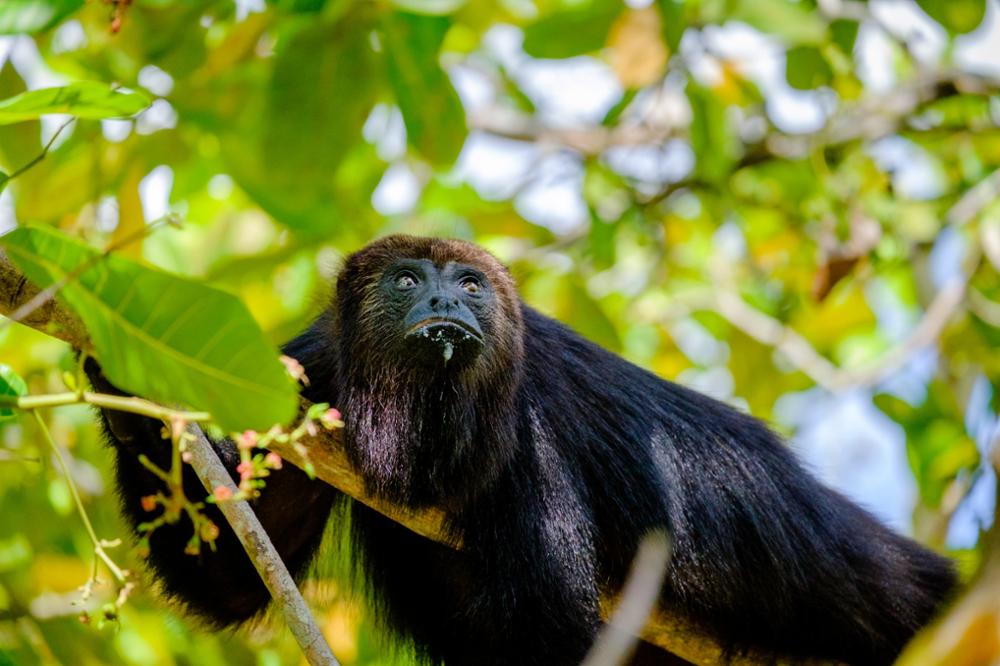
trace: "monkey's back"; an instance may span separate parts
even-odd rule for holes
[[[801,466],[786,445],[763,422],[718,401],[658,377],[589,342],[560,323],[525,306],[526,370],[522,397],[543,415],[536,420],[546,432],[537,439],[554,447],[575,469],[579,496],[588,504],[594,523],[602,579],[620,584],[640,537],[651,528],[666,527],[672,539],[673,553],[663,600],[707,623],[733,648],[756,645],[791,655],[832,657],[853,663],[887,663],[955,587],[955,574],[949,561],[884,527],[866,511],[819,483]]]

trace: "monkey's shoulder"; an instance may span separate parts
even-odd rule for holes
[[[522,306],[525,329],[525,366],[523,392],[528,402],[544,415],[542,422],[558,422],[561,427],[578,423],[572,430],[585,429],[592,433],[648,443],[653,439],[666,440],[699,448],[708,442],[766,449],[783,448],[778,436],[762,421],[726,403],[661,377],[588,340],[564,324],[528,306]]]

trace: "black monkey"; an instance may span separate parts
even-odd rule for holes
[[[641,537],[651,529],[666,528],[675,546],[661,603],[702,623],[733,651],[751,647],[781,656],[829,658],[853,664],[889,664],[916,630],[928,621],[957,584],[950,562],[889,530],[862,509],[812,478],[768,427],[743,412],[657,377],[604,350],[522,303],[507,271],[488,252],[462,241],[393,236],[374,242],[345,261],[331,306],[284,351],[302,362],[311,381],[304,396],[336,405],[345,413],[345,444],[370,493],[414,507],[441,506],[465,547],[459,552],[424,539],[358,503],[350,503],[351,523],[360,569],[374,591],[378,617],[432,661],[453,664],[573,664],[586,653],[599,623],[598,593],[620,586]],[[253,617],[267,602],[268,594],[230,531],[221,520],[217,552],[194,557],[182,553],[191,525],[161,527],[152,535],[150,563],[167,591],[220,627]],[[338,492],[288,465],[273,475],[254,507],[292,572],[300,577],[312,558]],[[118,476],[126,513],[136,523],[150,519],[140,508],[140,497],[158,491],[160,482],[135,461],[139,450],[166,463],[160,425],[135,415],[103,413],[106,429],[118,452]],[[215,443],[231,470],[238,459],[232,442]],[[112,391],[93,362],[89,373],[99,388]],[[205,495],[189,471],[189,493]]]

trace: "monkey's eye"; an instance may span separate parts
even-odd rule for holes
[[[404,272],[399,275],[396,278],[395,284],[398,289],[404,290],[410,289],[418,285],[418,280],[416,276],[409,272]]]
[[[481,288],[480,282],[475,277],[465,277],[460,281],[460,286],[467,294],[477,294]]]

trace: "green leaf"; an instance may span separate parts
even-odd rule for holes
[[[523,50],[535,58],[568,58],[596,51],[604,47],[611,25],[622,9],[622,3],[611,0],[596,0],[583,7],[550,14],[527,26],[524,30]]]
[[[573,315],[572,322],[576,330],[585,337],[604,347],[617,353],[621,351],[622,346],[621,339],[614,324],[599,302],[594,299],[583,284],[578,279],[574,279],[567,285],[568,291],[568,303]]]
[[[606,113],[601,122],[602,126],[614,126],[624,112],[631,104],[635,99],[640,89],[633,89],[624,90],[621,97]]]
[[[20,227],[0,239],[14,263],[36,284],[43,288],[67,279],[84,266],[88,266],[62,287],[58,296],[82,318],[108,379],[123,390],[167,404],[180,403],[209,411],[220,426],[231,431],[245,428],[266,429],[276,423],[286,423],[295,416],[297,405],[296,390],[279,362],[277,350],[269,344],[242,302],[232,296],[196,282],[133,263],[115,254],[101,259],[101,254],[83,243],[48,228]]]
[[[686,27],[686,23],[683,0],[658,0],[657,4],[660,10],[662,18],[662,30],[665,41],[670,49],[670,53],[676,53],[679,49],[680,42]]]
[[[9,175],[7,173],[0,171],[0,194],[5,189],[10,179]]]
[[[933,420],[918,431],[907,430],[907,454],[916,479],[922,500],[931,507],[939,506],[948,483],[960,473],[974,468],[979,463],[979,454],[974,441],[965,431],[961,422],[942,418]]]
[[[23,379],[18,375],[8,366],[4,364],[0,364],[0,396],[7,398],[12,397],[17,397],[25,395],[27,391],[26,385]],[[0,422],[10,420],[15,417],[16,413],[13,408],[5,407],[0,407]]]
[[[818,45],[823,42],[827,31],[826,24],[815,9],[810,9],[807,3],[788,0],[739,0],[729,18],[742,21],[765,33],[779,38],[789,45],[808,44]]]
[[[266,161],[275,167],[272,171],[288,168],[293,170],[295,179],[329,178],[353,143],[361,139],[361,128],[374,103],[369,80],[375,77],[371,64],[368,30],[351,22],[337,25],[313,24],[299,30],[279,45],[267,99],[268,129],[264,139]]]
[[[31,563],[33,552],[30,541],[21,533],[17,532],[10,537],[0,540],[0,573],[8,573],[20,567],[24,567]]]
[[[0,4],[0,34],[31,34],[43,31],[51,27],[83,6],[85,0],[3,0]]]
[[[615,241],[619,226],[618,221],[605,221],[592,213],[587,247],[595,267],[601,270],[611,268],[615,263],[617,252]]]
[[[39,155],[43,147],[41,140],[41,123],[38,119],[14,125],[0,125],[0,156],[2,164],[12,169],[27,163]],[[25,92],[27,88],[23,80],[9,61],[0,68],[0,100],[10,98]]]
[[[859,29],[859,24],[857,21],[842,19],[834,20],[830,25],[831,35],[834,43],[847,55],[851,55],[853,51]]]
[[[253,106],[260,94],[247,95],[249,108],[238,111],[224,128],[223,153],[228,170],[244,190],[281,223],[293,229],[310,234],[327,232],[341,221],[339,200],[344,198],[336,187],[337,172],[351,151],[362,142],[362,128],[378,97],[380,83],[384,80],[370,42],[371,24],[366,18],[351,16],[331,25],[317,20],[297,24],[296,29],[278,40],[270,84],[262,104]]]
[[[875,395],[872,399],[875,406],[893,421],[902,424],[913,418],[917,410],[908,403],[900,398],[888,393],[880,393]]]
[[[986,0],[917,0],[917,3],[925,13],[951,33],[964,34],[974,31],[982,22],[986,11]]]
[[[106,84],[94,82],[78,82],[66,86],[34,90],[26,92],[0,102],[0,124],[8,124],[37,119],[44,114],[69,114],[79,118],[96,119],[119,118],[130,117],[146,108],[151,102],[143,94],[113,89]]]
[[[387,14],[383,25],[384,29],[389,80],[405,123],[408,142],[432,163],[446,165],[454,162],[462,148],[467,134],[464,110],[460,100],[448,77],[437,60],[440,48],[451,23],[449,18],[395,12]]]
[[[789,50],[786,55],[786,77],[790,86],[802,90],[811,90],[830,83],[833,73],[829,65],[817,48],[810,46],[799,46]]]
[[[691,81],[688,85],[688,97],[692,112],[690,132],[692,147],[698,159],[698,169],[703,177],[712,182],[718,182],[726,178],[736,161],[738,144],[727,115],[725,105],[708,89]]]
[[[326,0],[272,0],[272,3],[283,10],[294,13],[310,13],[314,14],[323,10],[326,4]]]
[[[453,14],[467,4],[467,0],[391,0],[391,4],[398,9],[416,14],[431,15],[444,15]]]

